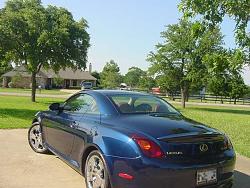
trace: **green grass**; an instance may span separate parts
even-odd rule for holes
[[[18,93],[31,93],[31,89],[27,89],[15,88],[1,88],[0,86],[0,92]],[[41,94],[45,94],[58,95],[64,95],[68,94],[68,93],[60,91],[59,89],[55,89],[49,90],[42,89],[41,92]],[[36,93],[39,94],[40,94],[40,91],[37,89]]]
[[[54,102],[60,102],[64,100],[62,99],[58,99],[40,98],[36,98],[37,102],[33,103],[31,101],[30,97],[22,97],[4,96],[0,96],[0,129],[19,128],[25,128],[29,127],[34,116],[38,111],[48,109],[49,104],[53,103]]]
[[[179,104],[173,104],[187,117],[208,125],[212,127],[220,130],[226,133],[231,139],[237,152],[245,156],[250,157],[250,108],[229,107],[213,106],[206,106],[188,105],[187,109],[182,110]],[[37,102],[35,103],[30,102],[30,97],[0,96],[0,129],[19,128],[25,128],[29,127],[34,116],[38,111],[48,109],[49,104],[56,102],[62,102],[63,99],[37,98]]]
[[[250,157],[250,108],[229,107],[213,106],[205,106],[189,105],[184,111],[179,105],[175,104],[173,105],[182,112],[182,114],[189,118],[193,119],[199,122],[203,123],[219,130],[226,133],[230,138],[237,152],[245,156]]]

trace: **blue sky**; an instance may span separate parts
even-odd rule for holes
[[[181,15],[178,11],[177,5],[180,0],[96,0],[42,0],[43,4],[46,5],[50,4],[67,8],[73,15],[75,19],[85,18],[89,22],[89,27],[88,31],[91,37],[91,46],[88,57],[93,66],[93,70],[101,71],[106,62],[113,58],[117,62],[120,67],[121,73],[125,74],[130,66],[137,66],[145,70],[150,64],[145,60],[148,53],[154,49],[155,44],[161,41],[160,36],[160,32],[164,30],[164,26],[170,24],[177,23]],[[234,22],[226,18],[221,27],[224,36],[225,46],[233,48],[235,46],[233,34],[234,26]],[[246,82],[250,85],[250,71],[245,71],[244,76]],[[0,0],[0,7],[3,7],[5,1]]]

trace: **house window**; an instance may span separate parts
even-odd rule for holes
[[[77,80],[73,80],[73,86],[77,86]]]

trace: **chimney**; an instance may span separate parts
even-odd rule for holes
[[[92,65],[93,64],[89,63],[89,73],[93,72],[92,71]]]

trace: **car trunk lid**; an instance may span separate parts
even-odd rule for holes
[[[208,159],[212,160],[216,159],[220,159],[221,154],[225,151],[224,137],[222,134],[211,132],[208,132],[200,134],[198,133],[183,134],[171,135],[163,137],[158,138],[159,141],[162,147],[163,148],[167,158],[170,160],[172,159],[176,161],[186,161],[190,162],[197,161],[195,162],[201,161],[205,159],[205,160],[209,161]]]

